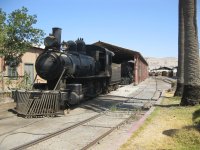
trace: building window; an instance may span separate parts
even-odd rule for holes
[[[12,67],[8,66],[8,77],[12,79],[17,79],[18,78],[17,67]]]

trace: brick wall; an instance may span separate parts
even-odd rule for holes
[[[145,80],[148,76],[148,65],[143,61],[142,60],[139,55],[136,55],[135,57],[135,61],[134,66],[135,64],[134,69],[135,67],[134,72],[134,84],[136,85]]]

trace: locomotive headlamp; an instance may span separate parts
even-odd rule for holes
[[[57,39],[53,36],[49,36],[45,38],[44,41],[44,45],[47,47],[52,47],[58,44]]]

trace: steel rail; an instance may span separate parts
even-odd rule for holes
[[[139,95],[143,93],[146,88],[147,88],[149,84],[147,84],[144,88],[139,91],[137,92],[139,93],[135,93],[133,96],[129,97],[125,97],[129,99],[126,101],[127,102],[131,101],[130,100],[130,99],[143,100],[153,100],[153,96],[154,98],[156,91],[157,93],[157,78],[156,77],[152,79],[155,79],[156,85],[156,89],[153,95],[150,99],[145,99],[137,98]],[[148,83],[150,82],[149,80]]]
[[[54,137],[61,134],[65,132],[73,129],[86,123],[99,117],[104,114],[101,113],[99,114],[98,114],[85,120],[71,126],[65,128],[58,131],[54,132],[53,133],[48,135],[32,141],[16,147],[15,147],[10,150],[22,150],[35,145],[42,142]]]
[[[108,135],[116,129],[118,128],[127,122],[135,115],[137,114],[135,113],[133,114],[123,121],[114,127],[113,127],[109,130],[100,136],[98,137],[94,140],[85,146],[86,147],[81,148],[81,150],[86,150],[94,145]]]
[[[12,116],[4,117],[0,117],[0,120],[2,120],[15,117],[15,115],[10,115]]]

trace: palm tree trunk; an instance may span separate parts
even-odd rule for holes
[[[184,84],[184,25],[183,8],[183,4],[184,0],[179,0],[179,19],[178,28],[179,28],[178,35],[178,64],[177,81],[177,86],[174,96],[182,96]]]
[[[198,39],[197,30],[196,11],[197,7],[196,0],[184,0],[183,6],[184,24],[184,34],[185,32],[184,41],[184,50],[185,48],[184,58],[185,62],[184,63],[184,87],[183,96],[181,101],[181,105],[196,105],[200,103],[200,69],[199,50]]]

